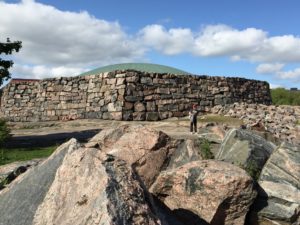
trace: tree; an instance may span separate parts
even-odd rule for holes
[[[4,158],[4,152],[3,145],[6,140],[11,137],[10,133],[10,129],[9,129],[5,120],[0,118],[0,163]],[[1,162],[0,164],[1,166]]]
[[[4,54],[9,55],[13,53],[13,51],[14,51],[18,52],[21,48],[22,46],[22,42],[20,41],[11,42],[9,38],[8,37],[6,42],[0,42],[0,54]],[[11,74],[9,73],[8,69],[13,66],[13,61],[9,60],[3,60],[1,57],[0,59],[0,86],[2,85],[4,80],[7,80],[11,78]]]
[[[295,91],[287,90],[283,88],[278,88],[274,89],[271,89],[271,95],[273,104],[278,105],[300,105],[300,91]]]

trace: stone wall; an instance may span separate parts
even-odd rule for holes
[[[48,79],[37,81],[32,81],[12,80],[3,90],[1,101],[1,115],[11,121],[32,121],[65,120],[81,118],[95,118],[119,120],[157,120],[164,119],[175,116],[178,117],[187,115],[190,107],[192,103],[196,103],[201,107],[207,111],[215,105],[222,105],[239,102],[270,104],[271,102],[269,87],[268,83],[260,81],[237,78],[179,75],[149,73],[145,73],[134,71],[114,71],[116,72],[105,73],[94,75],[74,77],[67,77]]]

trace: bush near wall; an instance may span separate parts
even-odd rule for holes
[[[300,91],[293,91],[287,90],[283,88],[277,88],[271,90],[272,103],[275,105],[300,105]]]

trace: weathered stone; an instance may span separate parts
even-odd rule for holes
[[[137,112],[144,112],[146,110],[145,105],[141,102],[136,102],[134,105],[134,111]]]
[[[151,77],[141,77],[141,83],[143,84],[152,85],[153,84],[152,79]]]
[[[172,113],[170,112],[165,112],[161,111],[163,112],[159,112],[159,117],[161,120],[166,119],[172,117]]]
[[[129,126],[125,125],[117,128],[102,131],[90,140],[86,145],[88,147],[99,147],[102,151],[128,162],[137,172],[146,186],[149,187],[164,166],[166,160],[175,149],[177,145],[177,141],[172,141],[165,133],[154,130],[141,125]]]
[[[160,88],[160,87],[156,89],[156,93],[161,94],[170,94],[170,92],[169,88]]]
[[[194,140],[188,139],[187,140],[181,141],[178,143],[177,147],[173,153],[172,151],[172,153],[165,168],[168,169],[172,169],[177,168],[186,164],[193,161],[198,161],[204,159],[201,155],[200,150],[201,147],[199,145],[198,140]]]
[[[224,140],[226,134],[225,127],[223,126],[217,125],[217,123],[210,122],[208,123],[201,124],[200,128],[205,128],[205,131],[202,132],[198,135],[201,137],[207,140],[211,143],[214,143],[221,144]]]
[[[116,86],[117,84],[117,86],[122,85],[125,83],[125,78],[117,78]]]
[[[155,121],[159,120],[159,116],[158,112],[147,112],[146,115],[146,120],[149,121]]]
[[[122,118],[123,114],[122,112],[111,112],[110,115],[110,119],[117,120],[122,120],[123,116]]]
[[[41,164],[28,171],[23,175],[19,176],[10,186],[10,187],[3,190],[0,194],[0,208],[1,212],[0,223],[2,225],[6,225],[10,224],[17,225],[32,225],[34,216],[36,211],[38,207],[43,201],[45,196],[53,182],[57,170],[61,165],[65,155],[77,150],[80,146],[75,139],[71,139],[71,140],[65,143],[58,147],[56,151],[45,161]]]
[[[131,83],[133,83],[138,82],[139,78],[139,77],[135,75],[136,76],[130,76],[126,77],[126,82]]]
[[[259,219],[267,219],[279,224],[294,224],[300,221],[300,148],[286,143],[284,143],[275,150],[267,162],[262,171],[258,182],[260,186],[257,199],[253,208],[258,215]]]
[[[33,159],[33,160],[17,162],[15,162],[1,166],[0,167],[0,190],[6,187],[7,186],[20,175],[22,174],[31,168],[32,168],[38,165],[44,161],[46,159]]]
[[[108,111],[111,112],[118,112],[122,111],[123,102],[122,102],[116,101],[118,102],[111,103],[110,102],[107,106]]]
[[[185,212],[185,220],[187,224],[191,224],[196,215],[199,219],[204,220],[211,225],[222,224],[226,225],[229,224],[239,225],[244,224],[245,217],[257,193],[253,189],[253,180],[241,169],[228,163],[215,161],[204,160],[191,162],[177,168],[161,172],[153,185],[151,186],[150,191],[168,206],[172,210],[180,216],[181,211]]]
[[[138,121],[144,121],[146,117],[146,113],[144,112],[134,112],[133,115],[133,120]]]
[[[165,74],[140,72],[134,71],[113,71],[115,72],[95,74],[89,76],[73,77],[51,78],[33,82],[29,81],[17,81],[12,80],[3,90],[3,100],[0,108],[3,115],[10,115],[6,117],[13,121],[25,121],[33,119],[28,109],[29,107],[38,114],[35,118],[39,118],[39,120],[48,120],[57,119],[57,113],[45,115],[43,112],[49,110],[56,110],[55,106],[65,104],[63,108],[56,108],[59,110],[63,109],[68,110],[76,108],[79,109],[79,105],[86,105],[86,111],[81,112],[78,118],[82,117],[90,110],[90,106],[97,107],[96,102],[101,106],[118,101],[125,101],[133,103],[142,102],[146,105],[146,101],[172,101],[168,107],[164,107],[160,103],[150,106],[150,111],[154,112],[163,111],[164,117],[168,118],[176,114],[177,116],[186,115],[189,109],[181,106],[184,104],[198,103],[208,111],[216,104],[225,105],[232,102],[266,103],[270,104],[270,95],[268,83],[258,81],[236,78],[215,77]],[[295,142],[300,138],[294,128],[290,128],[291,122],[295,123],[297,117],[291,114],[295,113],[291,109],[289,114],[278,116],[281,114],[272,115],[273,120],[279,121],[283,120],[290,125],[281,129],[285,133],[282,135],[286,140]],[[275,130],[274,134],[279,137],[280,133]],[[123,106],[122,110],[132,110],[127,109]],[[17,112],[22,111],[22,116]]]
[[[126,110],[122,112],[122,117],[123,119],[122,120],[128,121],[133,120],[133,111],[131,110]]]
[[[67,155],[56,175],[55,179],[44,200],[35,214],[33,224],[94,224],[102,224],[106,225],[115,224],[117,225],[160,224],[160,222],[154,215],[145,199],[144,191],[138,181],[136,176],[125,162],[114,158],[110,156],[103,156],[101,152],[97,149],[89,148],[82,148],[77,151]]]
[[[155,101],[148,101],[146,104],[146,108],[148,112],[150,111],[151,112],[155,112],[157,108],[156,105]]]
[[[116,78],[109,78],[111,79],[107,79],[106,82],[108,85],[116,84]]]
[[[127,96],[126,95],[125,100],[129,102],[135,102],[143,100],[142,99],[142,97],[131,96]]]
[[[216,159],[221,160],[232,163],[238,166],[242,166],[245,168],[252,168],[260,171],[272,153],[276,146],[272,143],[267,141],[254,133],[247,130],[237,129],[232,129],[227,133],[225,138],[221,146],[219,153],[217,154]]]

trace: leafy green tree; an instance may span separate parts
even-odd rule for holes
[[[10,130],[7,125],[6,120],[2,119],[0,119],[0,151],[1,149],[0,154],[1,152],[0,159],[3,160],[4,158],[4,149],[2,148],[5,141],[11,136],[10,134]]]
[[[293,91],[287,90],[283,88],[277,88],[271,90],[271,95],[273,104],[278,105],[300,105],[300,91]]]
[[[9,38],[8,37],[6,42],[0,42],[0,54],[10,55],[11,54],[15,51],[17,52],[21,49],[22,45],[22,42],[20,41],[11,42]],[[2,82],[11,78],[11,74],[9,73],[8,69],[13,66],[13,61],[9,60],[5,60],[0,57],[0,86],[4,83]]]

